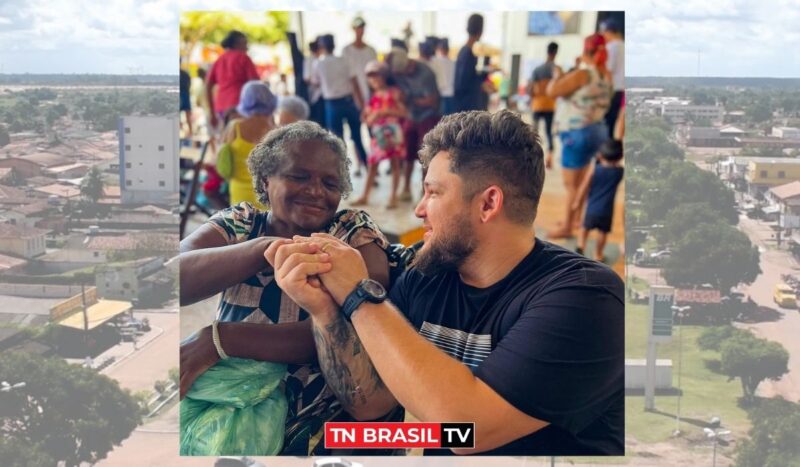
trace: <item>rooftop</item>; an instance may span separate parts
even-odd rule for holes
[[[14,267],[21,266],[27,264],[26,260],[6,255],[0,254],[0,271],[4,271]]]
[[[71,160],[61,155],[41,152],[21,156],[18,158],[33,162],[43,167],[53,167],[70,164]]]
[[[800,196],[800,181],[794,181],[789,183],[771,188],[770,190],[778,199],[785,200],[793,198]]]
[[[0,238],[28,238],[45,234],[49,231],[35,228],[24,228],[14,225],[6,223],[2,223],[0,226]]]
[[[76,197],[80,195],[80,189],[70,186],[56,183],[49,185],[36,188],[36,191],[48,194],[49,195],[56,195],[65,198],[72,198]]]

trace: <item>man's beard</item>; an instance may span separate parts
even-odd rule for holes
[[[457,270],[476,249],[474,233],[468,220],[462,218],[452,226],[441,227],[443,234],[434,242],[430,242],[419,251],[414,258],[411,265],[424,275],[431,276],[441,273]]]

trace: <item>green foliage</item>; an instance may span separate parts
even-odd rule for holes
[[[704,329],[702,333],[697,340],[698,345],[701,349],[719,351],[722,344],[726,341],[735,337],[742,337],[751,333],[737,328],[731,325],[724,326],[718,326]]]
[[[5,125],[0,124],[0,147],[7,146],[10,142],[10,135],[8,130]]]
[[[760,123],[769,121],[772,117],[772,103],[768,100],[757,100],[750,105],[745,111],[747,116],[752,123]]]
[[[636,125],[626,135],[626,155],[627,163],[634,167],[655,168],[660,161],[665,159],[680,160],[684,159],[684,152],[678,145],[669,140],[668,136],[669,131],[659,127],[643,126]]]
[[[680,240],[690,230],[700,224],[711,224],[724,223],[727,221],[721,217],[718,212],[713,210],[707,202],[694,202],[679,205],[668,212],[664,219],[663,226],[656,231],[656,237],[661,245],[665,245],[672,244]]]
[[[180,375],[178,367],[174,367],[169,370],[168,375],[168,379],[177,386],[179,385],[180,381]]]
[[[97,166],[93,166],[90,170],[84,177],[81,182],[80,193],[87,200],[89,200],[93,203],[97,203],[102,196],[103,195],[104,183],[102,179],[102,174]]]
[[[215,11],[194,11],[182,13],[180,19],[180,37],[184,57],[199,42],[214,44],[219,44],[231,30],[238,30],[245,34],[252,43],[273,44],[285,40],[285,34],[289,27],[289,12],[271,11],[260,13],[230,13]]]
[[[779,343],[755,337],[751,332],[742,334],[735,334],[729,339],[720,344],[721,360],[721,371],[732,379],[739,378],[743,389],[744,400],[748,402],[754,400],[756,390],[761,381],[768,379],[778,380],[788,372],[788,363],[789,355],[787,350]]]
[[[684,234],[675,244],[670,258],[664,263],[663,276],[671,286],[693,286],[709,283],[725,294],[733,287],[741,283],[750,284],[761,273],[758,248],[751,243],[747,235],[733,227],[723,223],[701,224]]]
[[[749,439],[745,439],[738,448],[738,455],[735,466],[740,467],[800,467],[800,404],[785,400],[779,397],[774,399],[765,399],[759,400],[757,406],[751,409],[749,414],[752,424],[749,434]]]
[[[59,357],[47,358],[16,352],[3,352],[0,356],[0,380],[27,383],[24,388],[6,393],[0,393],[0,430],[4,439],[15,444],[31,446],[35,445],[42,454],[68,466],[75,466],[82,462],[95,463],[106,456],[109,451],[128,437],[141,420],[138,404],[128,391],[122,390],[117,382],[90,369],[68,364]],[[3,457],[3,465],[14,464],[16,460]],[[54,465],[51,461],[38,465]]]
[[[680,205],[690,203],[704,202],[723,219],[732,224],[738,223],[738,213],[735,206],[735,197],[733,191],[728,188],[712,173],[701,170],[692,163],[686,162],[665,161],[660,164],[655,176],[654,188],[643,194],[642,201],[648,208],[648,215],[655,220],[663,220],[668,212]]]
[[[41,447],[38,443],[33,443],[4,437],[0,439],[0,457],[3,461],[3,465],[7,467],[38,467],[50,465],[55,465],[56,463]]]

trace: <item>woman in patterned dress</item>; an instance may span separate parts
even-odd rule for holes
[[[588,172],[589,165],[609,135],[604,118],[609,107],[613,90],[611,74],[606,67],[607,53],[603,36],[599,34],[594,34],[587,37],[584,42],[584,51],[578,68],[562,76],[557,70],[547,88],[547,94],[551,97],[561,97],[555,113],[555,125],[561,141],[562,165],[562,175],[567,195],[563,220],[558,227],[547,234],[550,239],[571,237],[575,224],[580,225],[580,216],[583,206],[573,207],[577,192]]]
[[[389,287],[388,241],[365,212],[338,208],[339,202],[353,190],[349,177],[349,161],[342,141],[312,121],[302,121],[273,130],[252,150],[248,163],[258,201],[269,207],[269,211],[262,211],[245,202],[219,212],[180,243],[180,267],[181,305],[188,305],[221,293],[217,314],[220,340],[224,351],[230,356],[290,364],[285,386],[290,404],[283,455],[307,455],[323,453],[321,440],[315,436],[325,421],[348,418],[326,385],[319,369],[314,363],[316,354],[309,316],[279,289],[264,254],[271,241],[296,235],[307,236],[314,232],[325,232],[338,237],[358,249],[366,260],[371,277]],[[208,325],[181,344],[181,396],[185,395],[197,377],[219,360]]]

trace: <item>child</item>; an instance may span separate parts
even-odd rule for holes
[[[609,140],[602,145],[596,162],[580,188],[573,208],[576,209],[582,202],[588,191],[588,202],[576,252],[583,254],[590,230],[598,230],[599,234],[594,259],[604,262],[603,252],[612,223],[615,195],[619,184],[623,177],[624,169],[620,163],[623,156],[622,142],[618,140]]]
[[[363,118],[369,127],[372,138],[370,152],[368,159],[368,176],[364,186],[364,191],[362,196],[351,204],[355,206],[368,204],[368,198],[376,176],[379,163],[384,160],[391,160],[392,183],[390,197],[387,209],[394,209],[397,205],[397,199],[396,195],[399,183],[400,171],[400,162],[404,159],[406,150],[401,120],[406,117],[407,113],[400,91],[396,87],[387,85],[388,68],[385,64],[372,60],[365,68],[368,83],[372,91],[372,96],[363,113]]]

